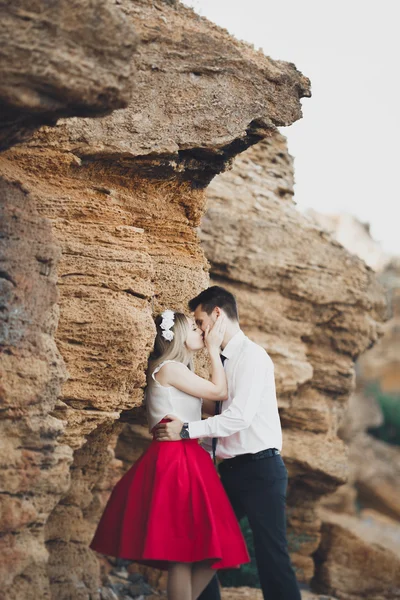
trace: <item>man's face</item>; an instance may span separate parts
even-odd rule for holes
[[[198,327],[204,332],[205,332],[208,326],[212,328],[217,318],[216,309],[209,315],[202,309],[202,305],[199,305],[194,312],[194,318]]]

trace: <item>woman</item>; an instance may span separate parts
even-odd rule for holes
[[[193,439],[185,439],[175,442],[158,442],[153,438],[151,445],[116,485],[105,509],[90,547],[98,552],[127,559],[168,571],[168,600],[195,600],[211,580],[216,569],[237,567],[249,561],[247,549],[236,518],[208,453]],[[226,328],[224,317],[219,317],[212,329],[202,333],[193,320],[180,313],[166,310],[156,320],[157,333],[153,353],[149,359],[146,401],[150,431],[169,414],[174,414],[184,422],[200,420],[202,400],[219,401],[227,398],[227,383],[219,352]],[[208,350],[212,372],[210,381],[197,376],[193,371],[192,360],[194,353],[205,346]]]

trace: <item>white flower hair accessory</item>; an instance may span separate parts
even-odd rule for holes
[[[171,310],[166,310],[161,314],[162,320],[160,326],[162,330],[162,337],[168,341],[172,341],[174,337],[174,332],[170,330],[174,324],[174,312]]]

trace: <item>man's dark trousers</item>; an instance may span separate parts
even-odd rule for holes
[[[222,482],[239,521],[246,514],[253,534],[255,554],[259,578],[265,600],[301,600],[301,596],[287,550],[285,509],[287,482],[287,471],[280,455],[258,459],[234,459],[224,461],[218,466]],[[220,600],[220,595],[217,577],[214,578],[200,596],[198,600]]]

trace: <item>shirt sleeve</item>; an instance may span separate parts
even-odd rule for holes
[[[264,394],[273,382],[274,370],[272,361],[264,351],[250,352],[240,359],[236,368],[235,395],[230,406],[219,415],[202,420],[189,423],[189,432],[190,438],[214,437],[226,437],[249,427],[256,413]]]

